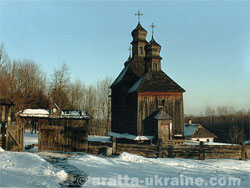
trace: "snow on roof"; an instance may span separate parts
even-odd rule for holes
[[[98,136],[88,135],[88,141],[96,142],[100,142],[105,143],[105,142],[110,143],[111,142],[111,138],[107,136]]]
[[[250,145],[250,140],[246,140],[244,143],[244,144],[249,145]]]
[[[194,133],[199,124],[191,124],[185,123],[184,126],[184,136],[189,137],[191,137]]]
[[[86,110],[67,110],[61,111],[61,114],[57,116],[52,115],[50,116],[49,110],[43,109],[24,109],[26,110],[20,111],[16,114],[22,117],[47,118],[60,118],[83,119],[90,119],[94,118],[92,116],[88,114]]]
[[[122,80],[126,73],[131,63],[130,63],[125,67],[124,68],[117,78],[116,79],[111,86],[111,87],[117,84]]]
[[[111,136],[118,138],[123,138],[131,140],[150,140],[154,138],[154,136],[137,136],[126,133],[121,134],[119,133],[109,132],[108,135]]]
[[[17,113],[19,113],[19,116],[24,117],[48,117],[49,115],[49,111],[44,109],[26,109]]]
[[[137,89],[141,83],[145,76],[145,74],[139,78],[135,83],[128,91],[128,93],[131,93],[137,90]]]

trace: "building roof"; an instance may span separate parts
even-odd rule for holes
[[[192,137],[193,138],[209,138],[213,137],[211,138],[215,138],[218,137],[203,127],[202,126],[198,126]]]
[[[199,124],[189,124],[185,123],[184,126],[184,136],[187,137],[192,137],[192,136],[194,133]]]
[[[159,110],[159,111],[154,117],[155,119],[160,120],[172,120],[172,117],[165,112],[161,110]]]
[[[184,126],[184,135],[185,137],[200,138],[216,138],[216,135],[215,135],[209,131],[199,124],[191,124],[185,123]]]
[[[135,91],[140,92],[185,92],[185,90],[181,87],[174,81],[162,71],[153,71],[149,70],[140,78],[138,80],[129,90],[128,93],[135,92]]]
[[[157,46],[161,47],[161,45],[160,45],[155,41],[153,35],[152,38],[150,42],[149,41],[148,45]]]
[[[13,106],[15,106],[13,102],[9,99],[5,98],[0,98],[0,105]]]
[[[62,110],[60,115],[56,115],[50,114],[49,110],[45,109],[26,109],[22,111],[19,111],[16,115],[23,118],[52,118],[69,119],[83,119],[85,120],[94,118],[92,116],[88,114],[86,110]]]
[[[133,30],[131,34],[132,34],[132,36],[136,35],[138,32],[139,31],[146,32],[147,34],[147,32],[142,26],[140,23],[140,21],[134,30]]]

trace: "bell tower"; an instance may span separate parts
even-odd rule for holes
[[[152,37],[151,41],[147,44],[146,49],[147,54],[146,57],[146,69],[149,70],[156,71],[160,71],[161,69],[161,59],[162,59],[160,55],[161,46],[154,40],[153,33],[154,27],[156,27],[152,22],[152,25],[150,26],[152,29]]]
[[[141,26],[140,21],[140,16],[144,15],[143,14],[142,15],[138,9],[138,13],[134,14],[137,16],[138,16],[138,23],[137,27],[133,30],[131,34],[133,38],[133,41],[131,42],[132,46],[132,57],[136,56],[141,57],[145,57],[146,55],[145,46],[146,46],[148,42],[146,41],[147,31]]]

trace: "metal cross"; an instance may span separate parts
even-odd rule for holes
[[[152,23],[153,24],[149,26],[152,28],[152,36],[154,32],[154,29],[156,26]]]
[[[139,9],[137,13],[135,13],[135,16],[138,16],[138,22],[140,22],[140,16],[144,16],[143,15],[140,11]]]

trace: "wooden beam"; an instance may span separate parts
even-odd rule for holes
[[[5,116],[6,106],[4,105],[2,105],[1,108],[2,113],[1,117],[1,121],[4,122],[5,122]]]

